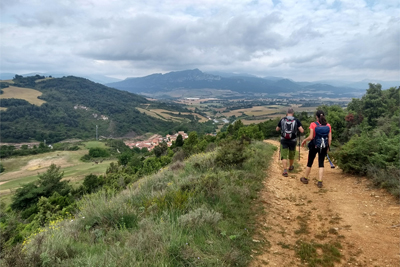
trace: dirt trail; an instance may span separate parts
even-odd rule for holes
[[[300,242],[324,244],[341,244],[339,250],[342,256],[340,262],[336,262],[333,266],[400,266],[400,208],[396,199],[382,190],[374,189],[368,186],[368,180],[344,174],[339,168],[331,169],[327,161],[325,165],[324,186],[321,190],[316,186],[317,170],[317,160],[315,160],[310,176],[310,181],[308,185],[302,184],[298,179],[303,176],[308,154],[308,150],[301,148],[301,161],[296,171],[289,173],[289,177],[283,177],[281,165],[278,156],[279,150],[275,153],[273,162],[267,171],[268,175],[264,182],[266,186],[261,193],[261,197],[266,213],[259,216],[259,234],[252,240],[262,245],[259,251],[253,251],[254,260],[249,266],[308,266],[300,258],[296,251],[301,250]],[[320,247],[314,252],[319,255],[326,255]],[[280,146],[277,141],[269,140],[265,142]]]

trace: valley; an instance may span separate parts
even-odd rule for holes
[[[185,89],[165,90],[162,95],[154,93],[150,99],[127,92],[118,90],[94,83],[88,80],[76,77],[51,78],[37,75],[25,78],[17,75],[14,79],[1,81],[2,88],[1,101],[1,145],[15,145],[16,149],[21,149],[25,146],[30,149],[43,141],[50,145],[71,138],[78,138],[86,141],[80,144],[80,151],[55,151],[42,154],[3,158],[2,163],[6,170],[0,177],[1,186],[0,193],[2,197],[9,196],[11,192],[23,184],[37,179],[37,174],[54,163],[62,167],[65,172],[65,179],[72,179],[73,183],[79,184],[87,174],[103,174],[111,160],[106,160],[101,165],[78,160],[89,150],[91,142],[100,147],[105,143],[89,140],[95,140],[96,135],[106,139],[121,139],[129,142],[144,141],[144,137],[159,134],[163,136],[181,131],[188,133],[195,131],[201,134],[216,133],[227,128],[229,124],[240,119],[244,125],[256,124],[284,116],[288,107],[293,107],[296,113],[312,114],[319,105],[337,105],[345,107],[351,99],[344,97],[316,97],[311,98],[277,97],[268,97],[264,94],[245,94],[236,90],[218,89]],[[191,72],[174,73],[180,79],[186,75],[204,75],[197,71]],[[205,78],[219,81],[215,76],[206,74]]]

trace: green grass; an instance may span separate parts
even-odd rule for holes
[[[304,262],[311,267],[323,266],[321,267],[331,267],[335,266],[335,263],[339,262],[342,256],[339,250],[343,247],[338,243],[333,243],[321,244],[313,242],[307,243],[309,242],[298,241],[297,244],[296,253],[300,258]]]
[[[99,175],[104,174],[109,164],[116,160],[105,160],[101,163],[97,164],[90,162],[83,162],[79,159],[84,155],[88,153],[88,148],[75,151],[54,151],[41,154],[9,158],[2,161],[2,163],[6,171],[0,175],[0,182],[8,181],[0,186],[1,195],[8,195],[12,194],[12,191],[24,184],[38,180],[38,173],[44,173],[47,169],[48,165],[53,162],[58,166],[60,166],[62,171],[64,171],[64,175],[63,179],[70,180],[72,185],[80,185],[83,179],[86,175],[93,174]],[[85,146],[90,148],[95,147],[106,147],[104,142],[94,141],[84,142]]]
[[[95,148],[106,148],[106,146],[105,142],[99,141],[86,141],[88,142],[83,142],[84,145],[86,149]]]
[[[24,184],[32,182],[38,179],[38,175],[37,174],[35,175],[24,177],[14,180],[9,181],[1,185],[0,188],[2,190],[7,190],[9,189],[14,190]]]
[[[14,157],[1,160],[5,170],[4,174],[15,171],[19,171],[24,167],[32,160],[37,160],[41,159],[52,160],[59,158],[63,158],[69,163],[78,163],[83,155],[88,153],[88,150],[84,149],[85,150],[69,151],[54,151],[46,153],[33,155]],[[5,179],[0,179],[3,180]]]
[[[252,241],[257,228],[255,217],[258,211],[253,202],[258,196],[258,191],[264,186],[261,182],[265,177],[264,169],[268,167],[274,150],[273,146],[260,142],[252,144],[242,152],[248,157],[241,167],[231,166],[224,168],[218,167],[215,160],[220,150],[194,155],[177,168],[165,168],[154,175],[142,178],[117,195],[105,190],[85,197],[78,203],[79,209],[73,221],[67,220],[58,223],[56,227],[45,227],[41,233],[31,238],[25,246],[25,257],[28,262],[36,254],[49,265],[59,264],[56,259],[61,260],[62,266],[247,266],[251,259],[252,250],[259,246]]]
[[[62,170],[64,173],[63,180],[71,180],[75,182],[78,180],[82,180],[86,175],[93,174],[99,175],[104,174],[107,168],[112,161],[113,160],[107,160],[100,164],[86,163],[82,163],[73,166],[62,168]],[[34,174],[36,175],[32,175],[18,178],[19,179],[12,180],[5,183],[0,186],[0,190],[15,189],[26,183],[32,182],[38,179],[38,174]],[[39,174],[45,172],[45,170],[38,171]]]

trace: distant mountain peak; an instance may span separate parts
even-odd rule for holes
[[[182,90],[194,90],[211,89],[235,92],[235,96],[249,96],[253,94],[267,94],[276,96],[283,93],[289,93],[293,94],[306,88],[311,83],[298,83],[290,79],[281,77],[267,77],[269,79],[252,76],[246,76],[234,75],[227,73],[222,73],[219,76],[216,71],[213,74],[207,73],[195,68],[195,69],[176,71],[163,74],[154,74],[143,77],[134,78],[115,83],[107,84],[110,86],[118,89],[145,95],[154,94],[165,96],[174,91],[181,94]],[[349,92],[348,88],[344,89],[322,84],[312,85],[312,88],[324,90],[333,93],[340,94]]]

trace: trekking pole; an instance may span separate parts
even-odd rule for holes
[[[331,167],[331,168],[335,168],[335,166],[330,159],[328,154],[326,155]]]
[[[279,152],[278,165],[281,157],[281,142],[279,148]]]
[[[301,138],[301,134],[299,131],[299,162],[300,160],[300,144]]]

